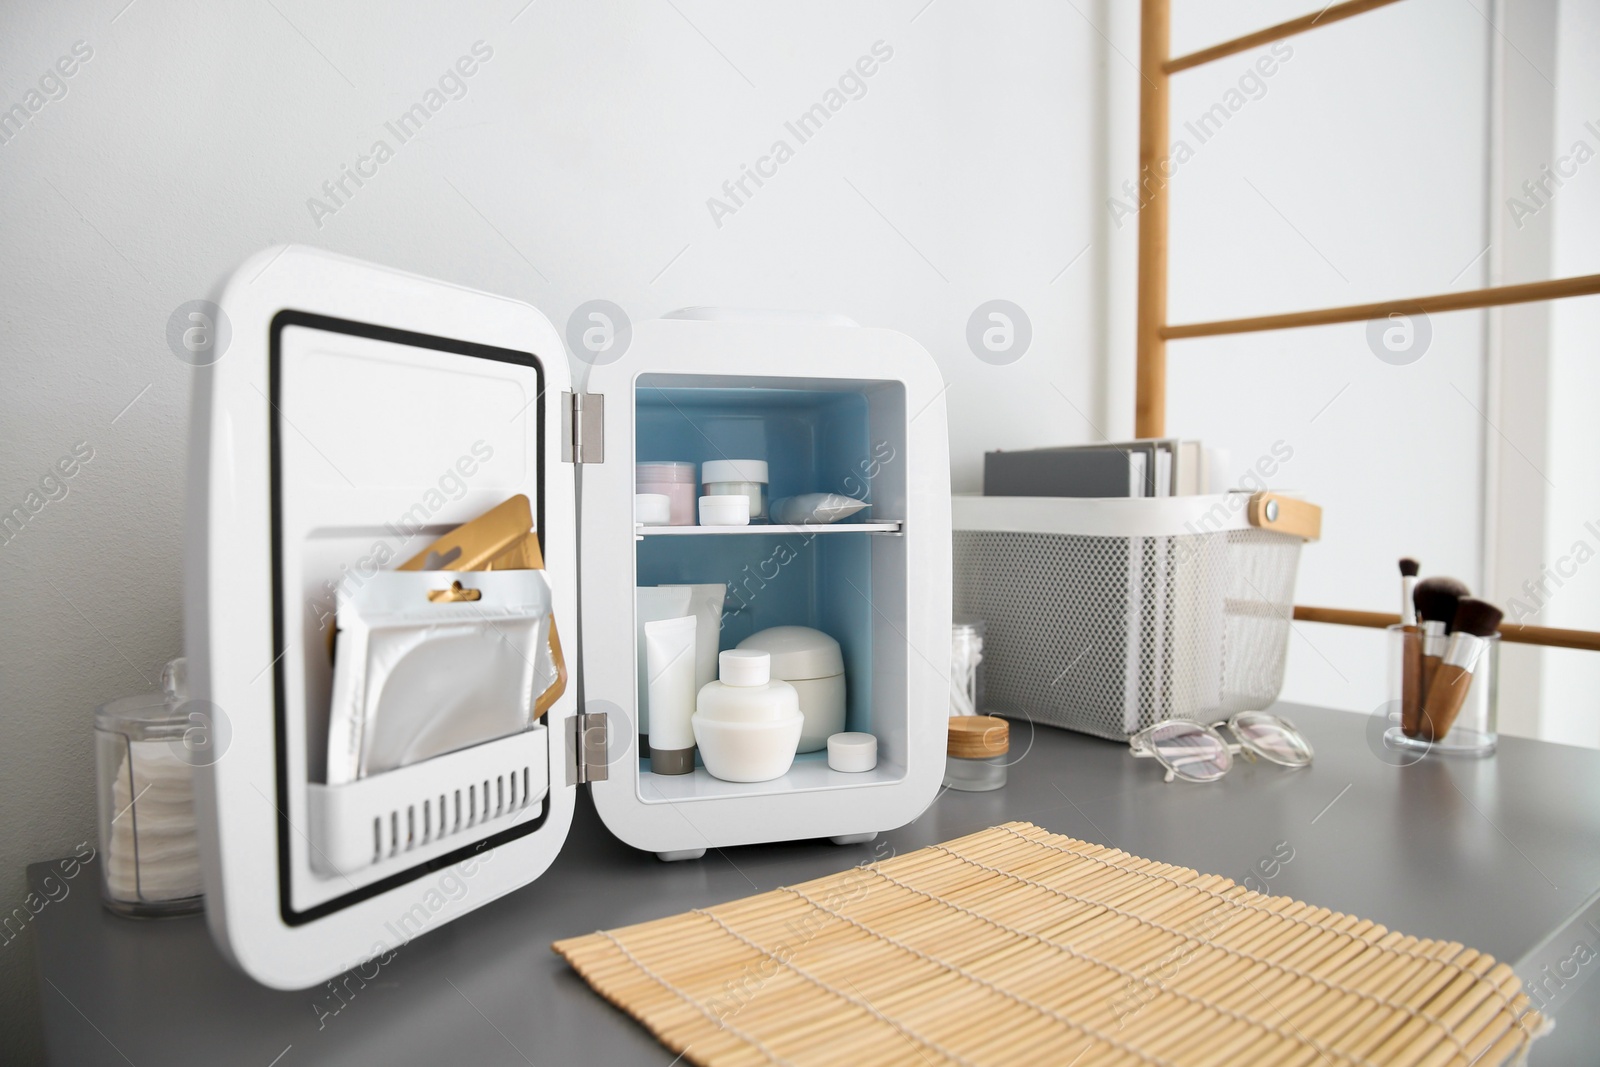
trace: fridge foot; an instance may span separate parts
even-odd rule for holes
[[[705,855],[706,849],[701,848],[661,851],[656,852],[657,858],[663,862],[671,862],[700,859]]]

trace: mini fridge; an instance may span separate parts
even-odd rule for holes
[[[560,333],[528,303],[292,245],[256,254],[225,280],[215,298],[232,332],[226,351],[196,375],[193,401],[185,611],[192,696],[210,703],[228,736],[216,759],[195,772],[208,923],[227,957],[272,988],[306,988],[538,879],[564,846],[579,788],[587,788],[607,829],[631,847],[691,860],[708,848],[808,838],[860,841],[913,820],[934,799],[943,774],[952,592],[950,493],[944,385],[929,353],[905,335],[834,319],[690,312],[635,324],[621,357],[574,363],[587,377],[574,384]],[[410,556],[420,547],[518,493],[530,500],[570,679],[564,694],[524,731],[336,786],[326,776],[333,598]],[[838,639],[847,669],[847,729],[875,734],[880,756],[871,772],[834,772],[822,752],[801,754],[779,780],[732,784],[706,774],[654,775],[638,741],[637,586],[722,582],[728,589],[720,648],[771,625],[810,625]],[[647,526],[634,522],[635,462],[705,461],[736,453],[768,461],[772,496],[831,491],[871,501],[858,519],[833,525]]]

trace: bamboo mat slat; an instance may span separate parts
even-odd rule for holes
[[[642,1023],[671,1051],[702,1067],[762,1064],[941,1064],[1204,1065],[1240,1064],[1431,1067],[1517,1063],[1547,1023],[1533,1010],[1508,966],[1458,943],[1419,939],[1298,901],[1254,893],[1225,878],[1140,858],[1018,822],[805,883],[647,923],[559,941],[553,947],[598,993]]]

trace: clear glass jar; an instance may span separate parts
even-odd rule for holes
[[[102,897],[108,910],[128,916],[147,917],[188,914],[200,911],[203,905],[200,865],[197,849],[193,786],[195,717],[187,705],[183,659],[171,661],[163,675],[163,691],[116,699],[98,708],[94,717]]]
[[[768,519],[768,488],[769,470],[767,461],[744,459],[706,461],[701,465],[700,473],[702,493],[707,496],[742,495],[749,499],[750,522],[754,524],[766,523]]]
[[[1405,663],[1408,653],[1408,642],[1418,646],[1411,656],[1422,652],[1423,635],[1405,632],[1398,624],[1387,627],[1389,650],[1389,714],[1392,724],[1383,735],[1384,746],[1416,753],[1478,757],[1491,755],[1497,748],[1498,695],[1500,639],[1498,633],[1485,638],[1480,652],[1472,659],[1469,682],[1459,710],[1441,738],[1409,737],[1403,726],[1405,695]],[[1450,638],[1445,637],[1443,643],[1447,648]],[[1433,650],[1444,653],[1445,646]]]
[[[1007,780],[1008,755],[997,756],[981,759],[964,758],[950,755],[947,760],[943,784],[949,788],[964,791],[989,791],[1003,787]]]
[[[995,716],[951,716],[949,720],[946,769],[943,784],[949,788],[964,791],[990,791],[1006,785],[1009,762],[1009,722]]]
[[[950,716],[983,714],[984,690],[983,650],[986,626],[983,620],[974,618],[956,619],[952,626],[952,655],[950,681]]]

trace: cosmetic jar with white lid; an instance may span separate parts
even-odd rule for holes
[[[750,502],[749,518],[751,522],[765,523],[768,519],[768,463],[762,460],[746,459],[724,459],[704,462],[701,466],[700,476],[703,494],[709,496],[740,494],[748,497]]]
[[[802,626],[778,626],[759,631],[739,642],[737,648],[759,650],[771,654],[771,676],[788,682],[797,690],[805,723],[797,751],[810,752],[826,749],[829,736],[846,730],[846,688],[843,656],[839,642],[822,631]]]
[[[735,782],[760,782],[779,778],[788,772],[793,762],[803,721],[794,687],[770,676],[771,657],[763,652],[735,648],[719,653],[719,679],[700,688],[692,721],[694,739],[706,771],[718,779]]]
[[[700,496],[698,504],[700,526],[746,526],[750,524],[749,502],[746,496],[738,494]]]
[[[827,741],[828,763],[830,769],[850,773],[862,773],[875,769],[877,761],[877,738],[870,733],[854,732],[841,732],[830,736]]]
[[[698,469],[694,462],[651,461],[635,463],[635,494],[653,494],[666,495],[670,501],[668,526],[695,526]]]
[[[205,701],[188,702],[184,659],[171,660],[163,674],[163,690],[110,701],[96,710],[94,727],[102,900],[108,910],[126,916],[155,917],[191,914],[203,909],[202,881],[197,842],[193,781],[194,768],[214,761],[226,745],[225,727]]]
[[[643,525],[669,525],[671,521],[671,497],[665,494],[655,493],[637,493],[635,497],[635,523]]]

